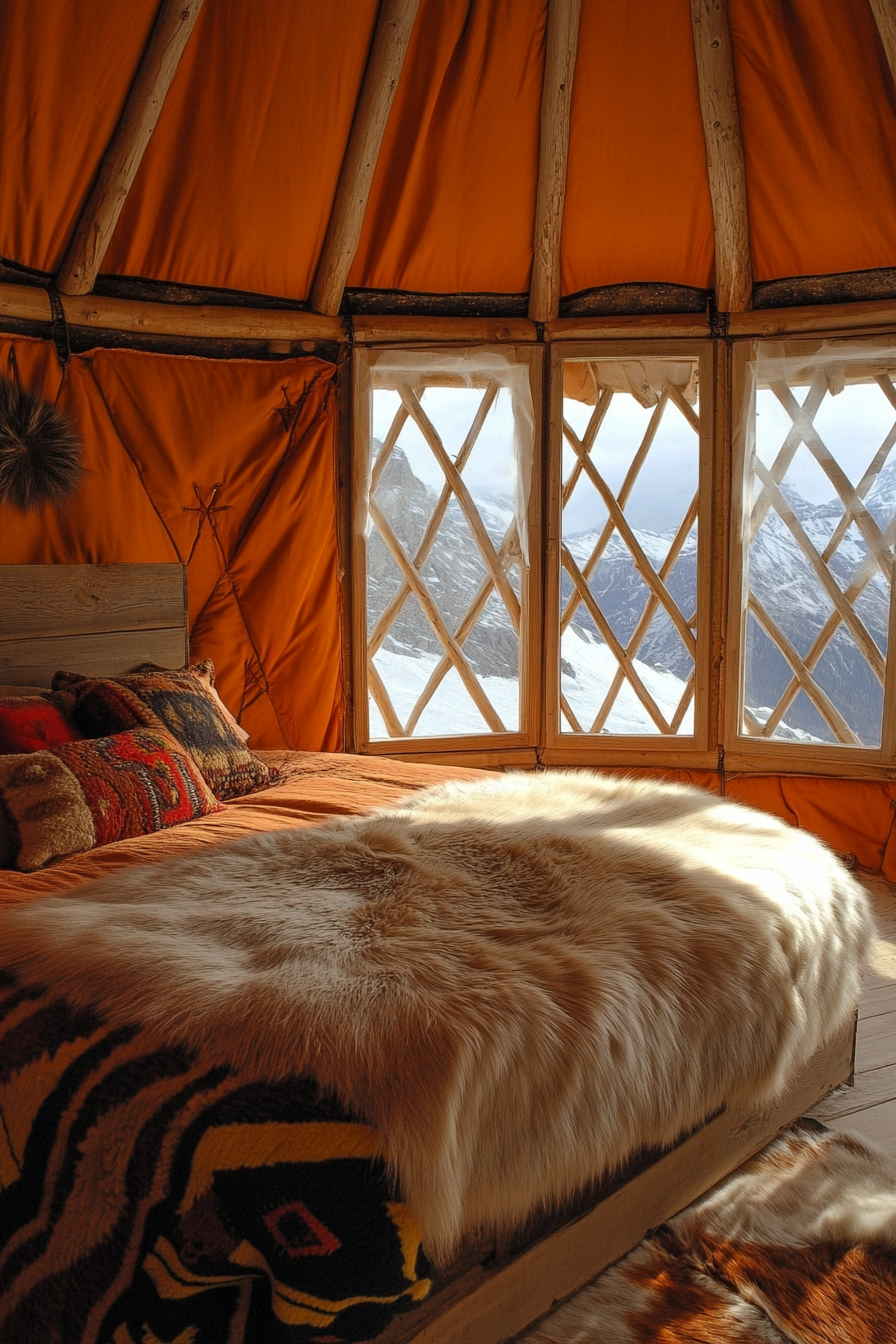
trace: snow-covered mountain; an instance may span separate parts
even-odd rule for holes
[[[457,501],[452,497],[421,573],[449,629],[453,634],[466,614],[488,573],[475,539]],[[414,474],[401,448],[394,448],[374,496],[376,503],[409,556],[415,558],[438,498]],[[474,629],[464,643],[465,654],[479,676],[519,677],[519,641],[502,600],[492,592]],[[402,585],[402,574],[379,532],[371,530],[367,543],[368,631],[372,633],[386,608]],[[442,648],[415,595],[407,597],[382,647],[384,651],[402,655],[441,654]],[[513,520],[512,504],[506,499],[479,496],[475,500],[487,531],[497,549]],[[507,575],[518,598],[520,589],[518,565],[511,564]]]
[[[835,608],[810,563],[777,511],[770,509],[752,541],[749,560],[749,587],[772,620],[804,658]],[[488,572],[458,501],[451,497],[422,572],[450,632],[456,632]],[[861,739],[870,745],[879,742],[882,696],[878,681],[842,623],[816,665],[814,676]],[[493,591],[463,648],[508,730],[518,724],[519,642],[503,602]],[[377,665],[403,721],[443,651],[416,597],[407,597],[376,658]],[[618,668],[582,603],[561,639],[561,690],[584,728],[589,726]],[[651,599],[626,543],[614,532],[589,577],[589,586],[616,637],[626,645]],[[637,652],[636,669],[668,719],[674,713],[694,664],[669,614],[657,607]],[[438,498],[416,477],[400,448],[394,449],[374,499],[409,555],[415,556]],[[750,615],[748,619],[745,701],[758,720],[764,721],[790,681],[791,671],[779,650]],[[452,669],[421,719],[418,731],[427,734],[483,731],[485,723]],[[401,573],[380,534],[373,528],[368,539],[368,627],[371,632],[402,583]],[[815,548],[823,553],[844,514],[839,500],[817,505],[807,501],[787,483],[781,491]],[[697,530],[694,526],[664,581],[686,622],[695,614],[697,585]],[[890,591],[880,572],[873,573],[855,606],[877,647],[885,653]],[[868,545],[854,523],[840,540],[828,563],[840,590],[846,594],[868,561]],[[834,741],[832,734],[802,691],[789,709],[776,735],[795,740]],[[610,732],[633,733],[657,731],[637,697],[625,685],[605,728]],[[868,511],[883,530],[896,513],[896,462],[882,471],[867,499]],[[479,494],[475,499],[488,534],[498,548],[514,521],[509,499]],[[668,555],[676,531],[658,533],[640,529],[635,535],[647,559],[658,571]],[[565,537],[565,545],[581,569],[587,566],[600,534],[599,529]],[[573,587],[565,569],[561,575],[564,607]],[[519,595],[519,568],[511,562],[508,578]],[[372,732],[385,737],[385,728],[372,708]],[[689,717],[680,730],[690,731]]]
[[[779,514],[771,508],[752,540],[749,557],[749,587],[771,619],[804,659],[837,609],[812,564]],[[813,668],[813,678],[826,693],[864,745],[879,744],[882,709],[882,687],[852,635],[842,621]],[[870,548],[855,523],[851,524],[828,557],[829,572],[882,654],[886,654],[889,613],[889,586],[877,565],[869,560]],[[748,617],[745,700],[763,720],[793,677],[783,656],[752,615]],[[812,505],[785,482],[782,493],[816,551],[824,555],[845,512],[839,499]],[[883,532],[896,514],[896,466],[895,462],[882,470],[867,498],[866,507]],[[806,695],[801,691],[786,713],[787,728],[829,743],[836,739]]]

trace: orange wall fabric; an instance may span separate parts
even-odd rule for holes
[[[357,254],[348,279],[352,286],[446,293],[487,291],[517,293],[527,290],[531,266],[546,0],[423,0],[387,128]]]
[[[770,776],[740,776],[728,781],[726,792],[730,797],[778,816],[792,824],[816,834],[840,853],[854,855],[859,866],[872,872],[886,871],[885,855],[894,819],[893,805],[896,800],[896,784],[882,781],[861,781],[802,776],[787,777]],[[896,877],[896,868],[886,876]]]
[[[24,516],[0,504],[0,563],[184,561],[188,564],[192,657],[214,659],[219,692],[230,708],[238,710],[255,746],[331,750],[340,747],[343,705],[336,517],[334,366],[312,358],[277,362],[217,361],[100,349],[72,358],[61,377],[53,347],[36,340],[0,338],[0,370],[8,375],[11,348],[23,383],[52,397],[58,388],[58,405],[71,415],[82,436],[87,470],[79,493],[68,508]]]
[[[745,154],[755,280],[893,266],[896,259],[896,94],[867,0],[730,0],[737,89]]]
[[[689,5],[660,0],[615,0],[612,5],[584,0],[573,94],[569,164],[562,241],[562,292],[571,294],[590,287],[626,282],[659,281],[705,288],[712,284],[714,260],[713,232]]]

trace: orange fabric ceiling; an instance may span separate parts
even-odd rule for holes
[[[562,291],[570,294],[594,286],[636,281],[661,281],[705,288],[712,284],[714,259],[712,217],[705,164],[689,4],[618,0],[610,6],[584,2],[574,83],[566,207],[562,243]]]
[[[5,0],[0,7],[0,255],[29,267],[55,272],[60,265],[103,154],[113,132],[157,10],[157,0],[130,0],[126,5],[105,0],[79,0],[77,5],[61,4],[56,0]]]
[[[50,508],[25,516],[0,503],[0,563],[87,563],[183,561],[187,563],[192,658],[213,658],[221,697],[241,718],[255,746],[334,750],[342,742],[341,606],[334,520],[336,516],[334,366],[314,358],[274,362],[206,360],[100,349],[72,358],[61,374],[53,345],[33,340],[0,338],[0,371],[8,376],[12,349],[21,384],[52,399],[70,415],[83,441],[86,473],[76,499],[60,511]]]
[[[327,223],[376,15],[376,0],[351,0],[349,20],[344,6],[312,0],[270,0],[251,6],[245,0],[206,0],[103,266],[112,272],[200,285],[226,287],[299,299],[308,295]]]
[[[423,0],[380,156],[359,250],[348,281],[352,286],[438,292],[520,292],[528,289],[533,230],[546,0]]]
[[[250,8],[240,0],[206,2],[102,266],[109,273],[306,299],[314,276],[376,18],[377,0],[353,0],[349,7],[312,0],[271,0]],[[547,0],[423,0],[387,128],[350,285],[441,293],[526,291],[530,275]],[[756,279],[891,266],[896,262],[896,96],[868,0],[729,0]],[[584,0],[574,85],[567,204],[563,230],[562,283],[565,294],[619,282],[713,283],[712,224],[688,0]],[[123,103],[153,19],[156,0],[7,1],[0,9],[0,256],[52,274],[58,267]]]
[[[896,264],[896,93],[867,0],[730,0],[736,79],[746,162],[755,279],[889,267]]]

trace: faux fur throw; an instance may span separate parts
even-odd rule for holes
[[[269,1078],[309,1071],[379,1129],[383,1151],[421,1223],[429,1251],[444,1258],[461,1237],[479,1230],[505,1232],[536,1208],[554,1205],[643,1146],[665,1145],[727,1102],[764,1099],[852,1015],[870,930],[866,895],[833,854],[808,834],[699,790],[576,773],[513,774],[437,787],[368,817],[261,835],[189,860],[126,871],[66,895],[34,902],[4,916],[2,960],[83,1004],[143,1023],[166,1040],[187,1041],[249,1074]]]
[[[541,1323],[522,1344],[735,1344],[885,1344],[896,1340],[896,1160],[857,1136],[835,1133],[804,1119],[707,1195],[650,1235],[641,1245]]]

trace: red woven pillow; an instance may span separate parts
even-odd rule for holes
[[[48,750],[0,757],[0,803],[8,820],[16,868],[26,872],[37,870],[53,860],[125,838],[152,833],[222,809],[190,756],[164,728],[142,727],[113,736],[64,744]]]
[[[234,798],[272,785],[280,776],[248,749],[221,712],[200,665],[196,669],[164,670],[144,670],[117,678],[91,679],[64,672],[54,674],[53,691],[58,691],[74,724],[87,737],[119,732],[137,725],[163,726],[187,749],[217,798]]]
[[[66,719],[60,711],[56,697],[52,696],[33,695],[0,698],[0,754],[31,752],[78,740],[81,735]]]

